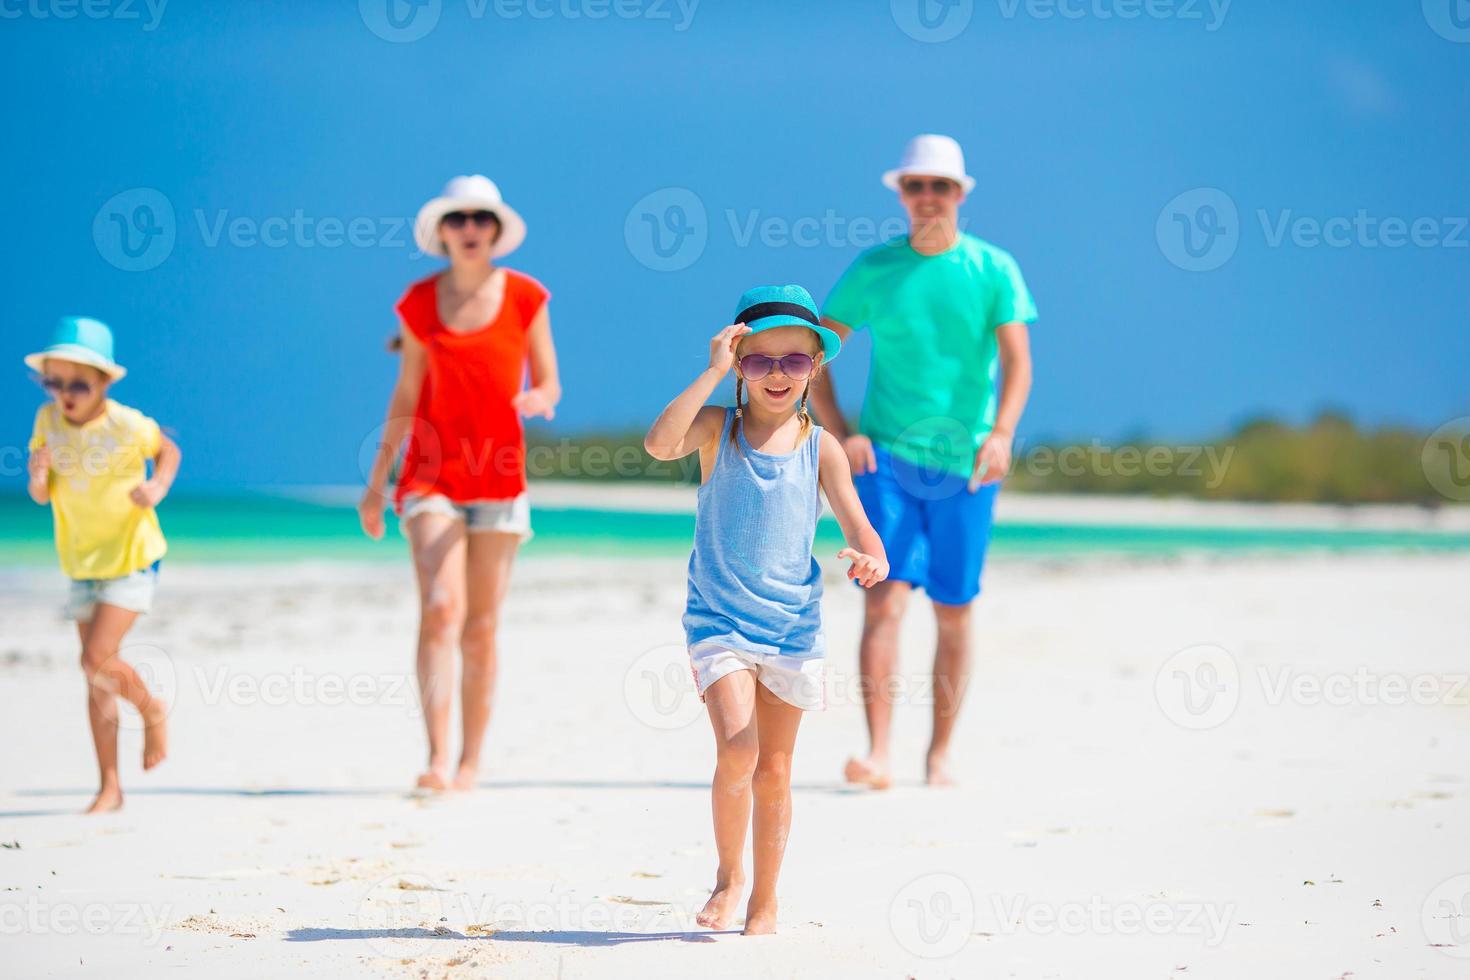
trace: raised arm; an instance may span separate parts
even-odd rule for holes
[[[541,416],[549,420],[554,417],[554,410],[562,395],[548,311],[544,304],[528,330],[529,359],[531,386],[514,396],[513,405],[523,417]]]
[[[819,480],[828,502],[841,528],[848,546],[838,553],[838,557],[852,560],[847,575],[867,588],[887,578],[889,565],[881,539],[867,518],[852,482],[849,462],[845,451],[834,435],[824,430],[821,436],[822,442],[819,448]]]
[[[400,370],[389,401],[384,428],[368,478],[367,488],[358,506],[360,521],[365,533],[376,539],[383,536],[387,478],[392,466],[412,426],[412,417],[427,369],[427,354],[421,343],[404,324],[401,328],[402,340]]]
[[[725,410],[704,404],[733,364],[735,348],[740,338],[751,330],[743,324],[734,324],[723,329],[711,339],[709,366],[663,410],[650,428],[645,438],[644,447],[651,456],[660,460],[679,459],[708,444],[720,434]]]

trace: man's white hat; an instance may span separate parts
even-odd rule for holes
[[[496,184],[487,177],[478,175],[458,175],[449,181],[440,195],[426,203],[417,214],[414,230],[416,242],[423,253],[443,256],[447,254],[439,233],[439,224],[445,215],[457,211],[472,211],[485,210],[495,214],[501,225],[500,233],[490,250],[491,257],[500,257],[512,251],[522,243],[526,234],[526,226],[518,213],[504,202]]]
[[[899,167],[884,174],[882,179],[885,186],[895,191],[899,190],[901,178],[908,175],[931,176],[946,178],[957,182],[966,194],[973,189],[976,181],[965,172],[963,152],[958,142],[949,136],[930,134],[924,134],[914,138],[907,144]]]

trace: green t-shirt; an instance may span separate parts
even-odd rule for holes
[[[873,351],[860,428],[874,443],[911,462],[952,473],[970,474],[979,445],[994,426],[998,400],[999,355],[996,328],[1008,322],[1032,322],[1038,313],[1015,260],[1006,252],[969,234],[961,234],[955,246],[940,255],[924,256],[912,249],[905,235],[867,250],[850,266],[828,296],[822,315],[853,328],[871,330]]]

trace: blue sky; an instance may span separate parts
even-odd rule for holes
[[[1170,0],[932,0],[923,21],[914,0],[815,3],[709,0],[398,0],[392,22],[383,0],[289,3],[0,0],[0,77],[8,93],[1,173],[11,231],[0,243],[8,286],[2,346],[15,371],[0,397],[5,446],[23,445],[39,395],[19,363],[63,312],[91,313],[112,323],[130,376],[113,393],[171,426],[188,453],[183,485],[355,482],[360,446],[380,420],[397,363],[382,350],[401,289],[436,266],[414,250],[405,220],[454,173],[487,172],[529,221],[528,241],[508,262],[548,284],[566,391],[556,429],[639,429],[702,367],[708,337],[727,322],[740,291],[758,282],[802,282],[821,298],[847,264],[900,214],[879,178],[914,132],[948,132],[963,142],[978,186],[963,209],[968,229],[1018,257],[1043,314],[1033,334],[1038,381],[1023,438],[1208,438],[1257,413],[1300,421],[1331,405],[1366,423],[1432,426],[1470,411],[1470,184],[1470,3]],[[845,406],[860,403],[867,345],[856,341],[835,366]],[[666,256],[654,250],[647,222],[664,222]],[[116,222],[135,221],[126,247]]]

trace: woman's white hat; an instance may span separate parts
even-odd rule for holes
[[[966,194],[974,188],[975,180],[966,173],[963,152],[958,142],[952,138],[944,135],[924,134],[914,138],[907,144],[899,168],[886,172],[882,177],[884,185],[895,191],[900,190],[900,178],[909,175],[933,176],[951,179],[960,184]]]
[[[442,256],[448,254],[439,234],[439,225],[444,216],[452,212],[484,210],[495,214],[501,225],[499,236],[491,247],[490,256],[499,257],[514,251],[524,240],[527,231],[524,221],[515,210],[505,204],[495,183],[484,175],[457,175],[449,181],[441,194],[428,202],[420,210],[415,221],[414,234],[417,245],[424,253]]]

